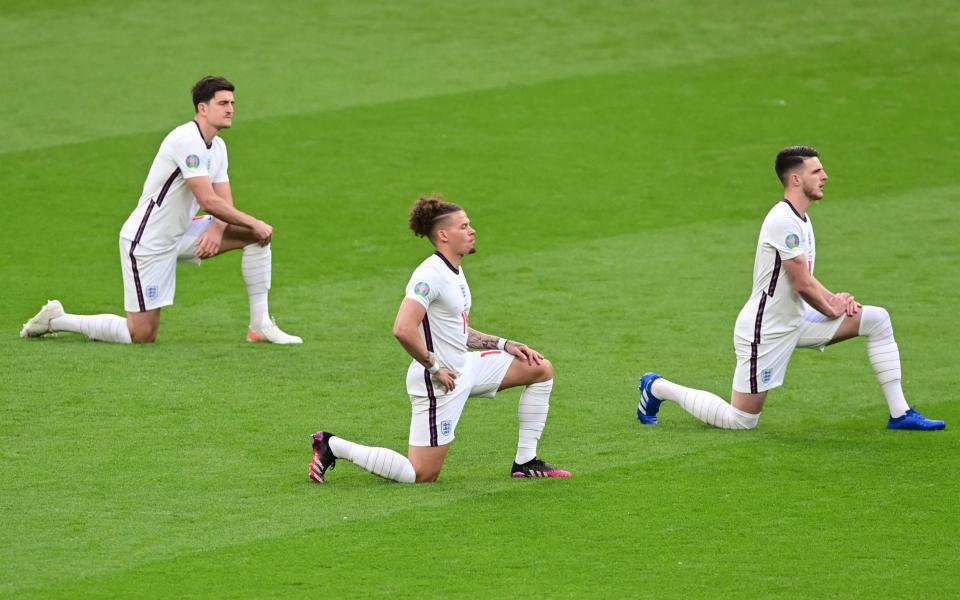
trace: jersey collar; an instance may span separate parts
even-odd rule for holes
[[[201,138],[204,142],[205,145],[208,150],[212,147],[212,142],[209,144],[207,144],[205,139],[204,139],[202,131],[198,122],[195,119],[191,121],[195,124],[195,125]]]
[[[443,254],[438,251],[435,251],[435,255],[439,257],[453,273],[459,275],[459,268],[453,266],[447,259]]]
[[[795,215],[799,218],[804,222],[807,222],[807,218],[806,215],[800,215],[796,210],[794,206],[785,198],[781,199],[781,201],[787,204],[787,205]]]

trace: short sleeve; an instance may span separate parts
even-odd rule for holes
[[[439,297],[440,288],[439,283],[435,274],[426,269],[418,268],[414,273],[406,287],[405,297],[412,299],[421,304],[424,308],[428,308],[430,303]]]
[[[219,160],[216,165],[215,172],[211,173],[211,183],[223,183],[229,181],[228,172],[228,158],[225,143],[217,137],[217,143],[219,147]]]
[[[783,260],[789,260],[804,254],[802,229],[796,219],[788,217],[772,217],[764,226],[764,242],[776,249]]]
[[[180,136],[172,139],[168,152],[179,168],[184,179],[210,175],[207,168],[208,151],[201,138],[197,135],[191,136]]]

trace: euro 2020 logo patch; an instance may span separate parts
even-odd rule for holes
[[[798,235],[794,233],[791,233],[786,236],[785,242],[786,248],[791,250],[797,248],[800,243],[800,239]]]
[[[422,297],[426,298],[430,293],[430,285],[426,282],[420,282],[415,285],[414,290],[415,294]]]
[[[185,162],[186,166],[191,169],[195,169],[200,165],[200,160],[198,156],[194,154],[186,156]]]

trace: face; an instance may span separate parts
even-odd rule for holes
[[[469,218],[463,210],[446,216],[437,231],[437,240],[447,242],[451,250],[455,253],[462,256],[476,252],[475,244],[476,232],[471,226]]]
[[[828,177],[818,157],[810,157],[805,160],[798,172],[792,176],[797,178],[802,190],[806,197],[812,201],[820,200],[824,194],[823,189]]]
[[[234,94],[230,91],[221,90],[215,93],[214,97],[207,103],[202,103],[198,104],[198,114],[204,118],[209,124],[218,129],[231,128],[235,105]]]

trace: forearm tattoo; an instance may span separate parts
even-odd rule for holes
[[[498,337],[479,332],[471,328],[468,332],[467,346],[470,348],[486,350],[489,349],[497,349]]]

